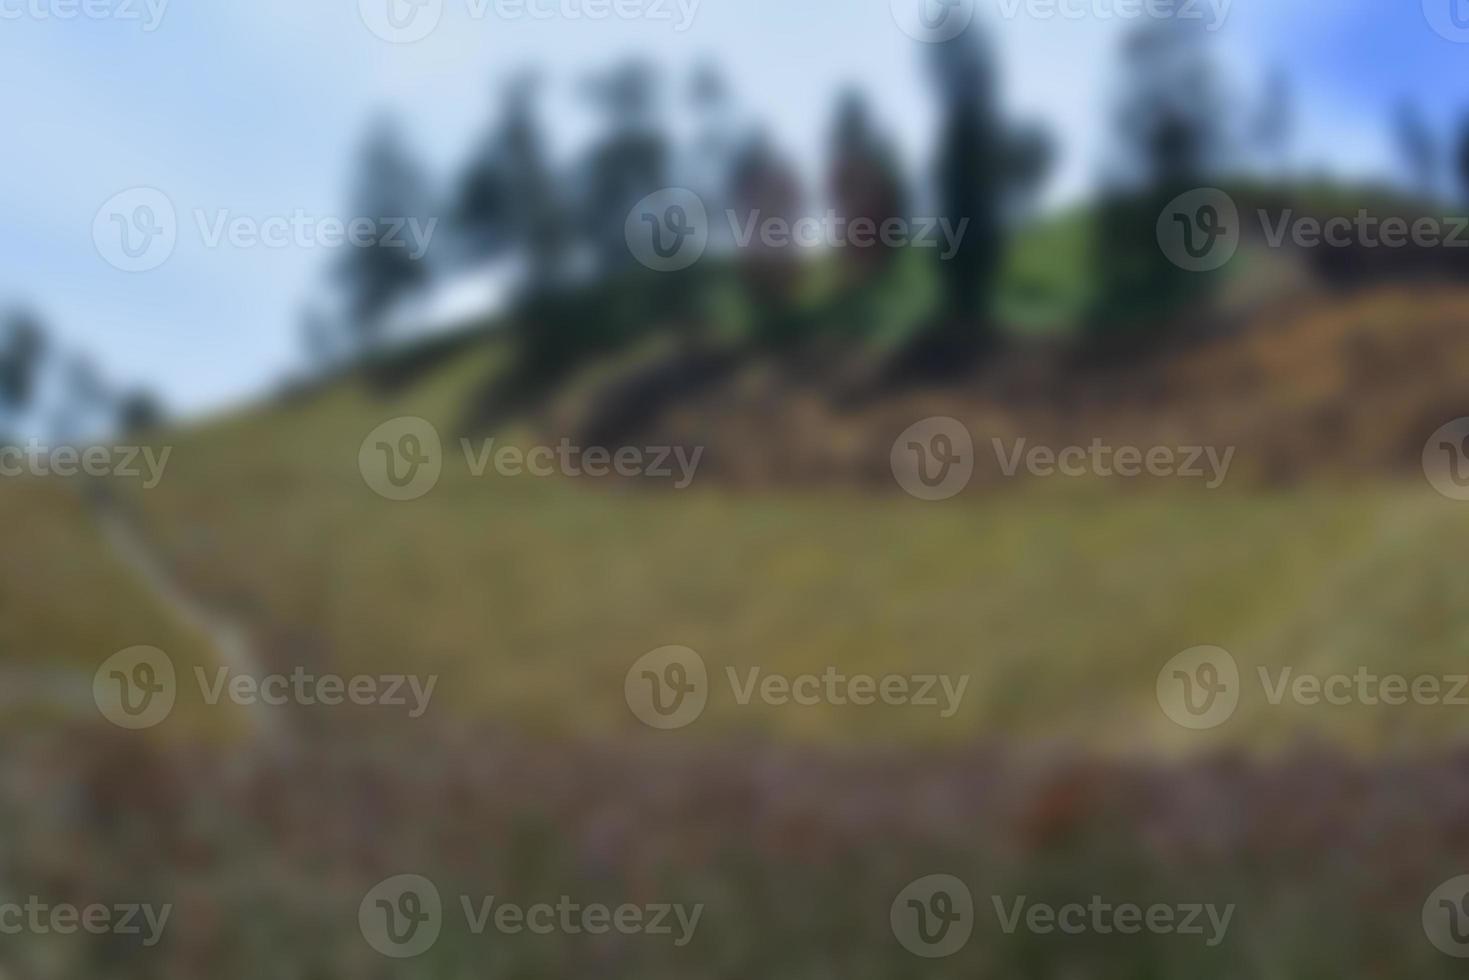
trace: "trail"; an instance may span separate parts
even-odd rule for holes
[[[89,495],[88,505],[114,555],[135,574],[158,602],[187,627],[206,638],[220,663],[233,674],[262,678],[268,672],[253,646],[248,632],[225,613],[196,598],[171,575],[164,561],[109,494]],[[261,700],[240,707],[247,715],[254,735],[276,740],[282,733],[277,713]],[[186,680],[181,676],[177,681],[182,685]]]

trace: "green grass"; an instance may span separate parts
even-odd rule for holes
[[[0,480],[0,508],[7,516],[7,546],[0,554],[0,649],[2,653],[8,723],[29,722],[44,718],[67,721],[77,717],[100,718],[90,701],[93,676],[108,656],[133,646],[153,646],[167,651],[180,678],[192,677],[193,667],[213,663],[207,641],[170,614],[111,550],[72,484],[48,478]],[[197,703],[181,699],[175,723],[192,731],[227,728],[233,721],[216,711],[204,714]]]
[[[1253,668],[1457,672],[1469,629],[1469,588],[1456,570],[1469,513],[1417,483],[1307,487],[1290,491],[1155,491],[1140,493],[1041,484],[930,505],[895,493],[819,490],[747,495],[699,484],[687,491],[556,478],[471,477],[456,443],[460,404],[498,358],[488,349],[385,401],[347,383],[304,405],[270,408],[180,434],[162,485],[136,496],[155,534],[201,594],[234,605],[257,624],[275,666],[286,669],[305,658],[343,672],[439,673],[436,710],[555,734],[640,730],[621,698],[624,673],[643,652],[674,643],[699,650],[714,677],[710,704],[686,736],[715,739],[735,734],[814,741],[1066,740],[1101,749],[1189,750],[1236,743],[1265,748],[1311,734],[1374,749],[1457,738],[1466,726],[1453,708],[1277,707],[1266,705]],[[972,678],[959,713],[947,720],[929,708],[738,706],[729,689],[725,668],[774,672],[948,673]],[[1248,679],[1236,717],[1213,732],[1189,733],[1168,723],[1154,699],[1155,675],[1173,653],[1204,643],[1230,648]],[[380,422],[405,413],[435,421],[446,442],[445,472],[436,490],[418,501],[390,502],[369,491],[356,468],[360,441]],[[26,625],[32,645],[71,610],[91,609],[99,636],[80,645],[91,651],[144,641],[149,633],[120,616],[130,605],[60,587],[41,596],[55,608]]]

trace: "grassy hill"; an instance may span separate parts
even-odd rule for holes
[[[1456,740],[1466,731],[1461,711],[1450,707],[1270,706],[1254,670],[1458,673],[1469,628],[1469,584],[1456,572],[1469,512],[1411,476],[1203,489],[1034,480],[934,504],[867,487],[745,491],[704,480],[687,490],[585,479],[473,476],[457,443],[465,398],[498,368],[500,351],[486,343],[387,395],[351,378],[314,395],[167,435],[175,453],[158,488],[128,491],[145,533],[189,592],[247,625],[262,662],[272,670],[439,674],[434,719],[494,721],[553,736],[643,732],[623,701],[623,675],[641,654],[672,643],[699,651],[713,683],[708,710],[682,737],[715,741],[733,736],[821,742],[1073,742],[1096,750],[1189,751],[1230,744],[1268,749],[1308,735],[1375,750]],[[27,541],[2,567],[20,615],[0,617],[10,661],[93,665],[123,646],[152,642],[187,665],[209,658],[207,639],[189,634],[115,563],[66,487],[38,485],[1,487]],[[971,678],[959,711],[947,719],[931,708],[737,704],[724,670],[819,674],[829,666],[846,673],[941,673]],[[1205,643],[1230,649],[1247,678],[1239,711],[1214,732],[1187,732],[1170,723],[1156,704],[1155,676],[1174,653]],[[389,502],[368,488],[356,467],[361,440],[381,422],[405,414],[432,420],[445,440],[444,474],[435,490],[417,501]],[[498,437],[528,445],[538,436],[523,428]],[[168,723],[183,731],[198,703]]]

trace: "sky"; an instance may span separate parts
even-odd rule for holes
[[[433,32],[411,44],[383,39],[385,6],[414,0],[0,0],[0,88],[6,139],[0,171],[0,307],[20,303],[39,311],[63,346],[90,353],[114,381],[153,389],[172,413],[186,416],[228,408],[264,394],[305,367],[298,318],[337,252],[318,243],[211,245],[206,230],[223,217],[262,222],[273,216],[345,219],[352,160],[369,120],[382,108],[394,113],[428,171],[442,189],[492,117],[498,82],[532,66],[546,78],[545,125],[560,157],[570,157],[592,132],[593,120],[578,88],[588,73],[641,54],[680,84],[693,64],[713,60],[730,82],[742,120],[761,122],[816,183],[836,94],[849,84],[861,87],[913,170],[926,165],[933,127],[923,66],[926,45],[900,30],[902,0],[615,0],[638,18],[572,16],[585,0],[416,0],[438,16]],[[1455,39],[1448,0],[1199,0],[1199,11],[1212,20],[1209,4],[1227,3],[1216,56],[1233,89],[1254,96],[1268,67],[1283,66],[1293,82],[1297,167],[1354,177],[1386,174],[1394,165],[1388,116],[1401,98],[1413,97],[1441,132],[1454,131],[1469,103],[1469,36]],[[1050,207],[1081,199],[1095,186],[1104,150],[1118,39],[1132,22],[1116,15],[1118,0],[1059,0],[1081,16],[1044,16],[1051,0],[953,0],[977,4],[971,29],[987,33],[1000,61],[1007,112],[1050,129],[1061,152],[1045,198]],[[177,240],[165,263],[144,272],[119,269],[98,246],[93,225],[105,203],[133,187],[161,192],[178,216]],[[687,133],[686,118],[669,117],[672,134]],[[535,3],[546,18],[526,17],[520,3]]]

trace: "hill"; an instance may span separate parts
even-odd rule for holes
[[[164,437],[175,449],[166,478],[153,490],[124,489],[140,535],[196,601],[243,626],[264,669],[439,675],[433,718],[447,723],[488,720],[551,736],[648,735],[623,702],[623,676],[642,654],[673,643],[699,651],[712,677],[710,704],[685,737],[852,743],[1009,741],[1083,744],[1094,750],[1168,752],[1231,744],[1265,748],[1317,736],[1376,751],[1460,738],[1463,723],[1453,707],[1271,705],[1255,685],[1230,722],[1211,732],[1183,731],[1160,712],[1154,686],[1161,666],[1178,651],[1207,643],[1230,649],[1243,670],[1458,672],[1469,618],[1455,544],[1469,528],[1469,510],[1436,494],[1411,465],[1426,435],[1455,409],[1462,293],[1393,292],[1321,305],[1173,355],[1174,363],[1130,379],[1115,372],[1066,410],[1009,403],[1010,418],[996,416],[1001,379],[967,392],[909,395],[858,414],[854,481],[810,487],[798,480],[729,481],[718,463],[727,435],[711,432],[709,471],[681,492],[655,481],[473,474],[459,446],[465,401],[504,365],[497,342],[469,346],[388,392],[357,376],[312,394]],[[1125,440],[1227,438],[1239,447],[1241,473],[1290,472],[1292,480],[1232,479],[1216,491],[1169,481],[977,480],[972,492],[938,504],[915,500],[878,475],[895,434],[918,417],[941,412],[972,418],[981,457],[990,432],[1031,432],[1033,440],[1081,439],[1081,419],[1102,419],[1100,433]],[[7,650],[30,651],[46,636],[60,661],[92,666],[122,647],[151,642],[188,664],[212,655],[148,593],[125,581],[64,486],[3,488],[36,542],[9,569],[35,608],[7,622]],[[959,710],[739,704],[725,672],[823,673],[829,667],[850,674],[929,673],[970,678]],[[431,493],[414,501],[388,501],[368,488],[358,467],[359,447],[379,423],[408,414],[433,422],[445,442],[443,474]],[[545,413],[493,434],[501,446],[552,442]],[[678,411],[752,425],[711,393]],[[790,457],[795,424],[751,429]],[[1132,382],[1168,375],[1175,386],[1134,398]],[[83,607],[86,629],[56,627]]]

